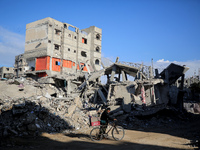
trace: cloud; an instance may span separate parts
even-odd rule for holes
[[[155,69],[159,69],[158,70],[160,74],[166,67],[172,63],[182,66],[185,65],[185,66],[190,68],[189,69],[185,74],[185,77],[191,77],[195,75],[199,75],[200,75],[200,60],[194,60],[179,62],[181,61],[172,61],[161,59],[158,60],[153,63],[153,68]],[[106,57],[108,58],[102,57],[102,62],[108,66],[113,64],[113,63],[110,58]],[[107,80],[107,77],[105,76],[104,75],[101,79],[102,83],[105,84]],[[144,65],[149,66],[151,66],[152,65],[151,62],[145,62]],[[131,80],[133,80],[132,78]],[[195,73],[196,71],[196,74]]]
[[[198,71],[200,68],[200,60],[193,60],[181,62],[177,61],[167,61],[169,60],[165,61],[164,59],[159,59],[158,61],[154,62],[154,68],[158,68],[159,72],[159,73],[164,69],[171,63],[174,63],[182,66],[185,65],[185,66],[191,68],[186,72],[185,76],[186,74],[186,77],[189,77],[194,76],[195,71],[197,76],[198,74],[199,76]]]
[[[23,53],[24,53],[25,37],[24,35],[21,35],[10,31],[0,26],[0,66],[13,66],[14,62],[15,56],[20,54]]]
[[[164,61],[166,60],[163,59],[160,59],[156,62],[161,63],[169,63],[169,60]]]

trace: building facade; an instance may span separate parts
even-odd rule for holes
[[[26,61],[28,68],[24,68],[29,72],[34,72],[38,77],[50,76],[58,74],[73,73],[84,71],[100,70],[101,66],[101,50],[102,30],[94,26],[84,29],[80,30],[76,27],[67,23],[63,23],[49,17],[44,19],[33,22],[26,25],[26,32],[25,47],[24,58]]]
[[[0,70],[0,78],[12,78],[14,75],[14,68],[12,67],[1,67]]]
[[[14,75],[17,77],[21,77],[25,75],[24,73],[28,70],[29,70],[29,66],[28,68],[25,58],[24,60],[24,55],[22,54],[15,56],[14,72]]]

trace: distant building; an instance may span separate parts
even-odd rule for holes
[[[100,70],[101,66],[101,50],[102,30],[94,26],[84,29],[80,30],[76,27],[67,23],[63,23],[49,17],[44,19],[33,22],[26,25],[26,30],[25,51],[23,55],[23,59],[19,59],[17,55],[15,61],[15,66],[16,74],[21,75],[23,71],[37,75],[39,77],[52,76],[52,75],[72,73],[80,72],[80,68],[84,72],[93,70]],[[23,67],[26,63],[27,68]],[[23,60],[25,62],[19,62]]]
[[[24,76],[25,70],[26,72],[29,68],[27,65],[25,58],[24,60],[24,55],[22,54],[15,56],[14,72],[14,74],[16,77],[20,77]]]
[[[3,78],[12,78],[14,75],[14,68],[10,67],[1,67],[0,70],[0,77]]]

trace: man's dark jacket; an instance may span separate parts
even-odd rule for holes
[[[105,121],[107,124],[109,120],[113,120],[113,118],[109,116],[109,115],[106,110],[102,113],[101,118],[101,122],[102,120]]]

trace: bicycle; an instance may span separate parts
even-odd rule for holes
[[[124,129],[123,127],[119,126],[116,125],[114,121],[113,124],[109,124],[111,125],[111,128],[104,134],[103,135],[103,131],[102,127],[107,125],[101,125],[96,127],[92,129],[90,133],[90,137],[92,141],[98,141],[102,140],[103,137],[107,138],[108,137],[108,133],[112,130],[112,137],[117,141],[118,141],[122,140],[125,134]]]

